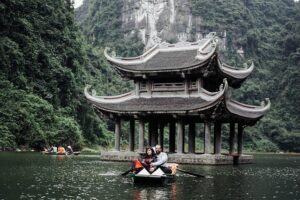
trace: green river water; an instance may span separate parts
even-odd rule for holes
[[[161,186],[143,186],[134,184],[131,178],[120,176],[120,174],[128,169],[130,163],[122,162],[104,162],[100,160],[98,155],[60,156],[53,156],[43,155],[39,153],[16,153],[0,152],[0,199],[110,199],[131,199],[135,200],[150,199],[157,199],[161,200],[166,199],[178,200],[185,199],[205,199],[236,200],[251,199],[267,199],[300,200],[300,156],[290,155],[255,155],[255,164],[251,164],[235,166],[206,166],[184,165],[180,168],[204,175],[209,176],[209,178],[197,178],[184,174],[178,173],[175,181]]]

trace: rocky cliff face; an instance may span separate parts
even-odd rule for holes
[[[122,13],[122,25],[124,29],[133,33],[138,30],[140,36],[145,44],[147,50],[156,43],[162,41],[172,42],[170,43],[181,41],[194,41],[202,38],[204,33],[200,28],[200,26],[202,19],[198,17],[192,15],[190,1],[188,0],[126,0],[124,3]]]

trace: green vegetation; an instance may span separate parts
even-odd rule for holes
[[[0,148],[14,148],[21,145],[38,149],[45,145],[54,144],[70,144],[78,147],[84,144],[96,143],[101,144],[108,144],[109,136],[106,126],[94,113],[83,97],[83,89],[86,83],[92,83],[101,85],[104,81],[97,83],[93,76],[100,71],[92,67],[94,63],[90,63],[87,53],[89,49],[80,35],[77,27],[74,23],[74,11],[71,1],[63,0],[52,1],[40,0],[5,0],[0,3],[0,77]]]
[[[235,49],[242,47],[245,52],[245,60],[250,59],[254,61],[256,67],[253,74],[244,84],[241,89],[235,91],[235,97],[240,101],[258,105],[261,98],[270,97],[272,104],[271,110],[256,126],[246,129],[246,147],[253,149],[264,151],[272,151],[280,149],[286,151],[300,151],[300,79],[299,67],[300,61],[300,4],[290,0],[269,1],[249,0],[242,0],[238,1],[230,0],[225,1],[221,0],[212,1],[206,0],[191,0],[192,4],[192,13],[203,18],[202,30],[222,32],[226,30],[227,34],[228,48],[226,55],[230,63],[236,65],[240,65],[241,59],[234,53]]]
[[[218,0],[214,1],[206,0],[190,0],[191,4],[192,14],[203,18],[202,24],[200,28],[205,34],[214,31],[221,33],[227,32],[227,50],[224,52],[227,62],[237,66],[250,59],[254,61],[256,67],[254,72],[251,76],[240,89],[234,92],[234,98],[246,103],[255,104],[260,104],[260,100],[269,97],[272,103],[272,109],[257,125],[246,129],[245,142],[246,149],[260,151],[300,151],[299,147],[300,137],[300,117],[299,112],[300,98],[300,88],[298,67],[300,62],[300,38],[299,34],[300,28],[299,22],[300,18],[300,5],[292,0],[266,1],[253,0],[255,1],[243,0],[238,1],[230,0]],[[140,42],[138,39],[128,41],[124,37],[128,32],[121,27],[121,15],[122,1],[116,0],[107,2],[103,1],[88,0],[77,12],[77,20],[82,31],[88,40],[94,47],[103,48],[104,46],[115,47],[119,55],[136,55],[136,50],[128,50],[128,48],[138,49]],[[244,58],[236,54],[236,49],[243,48],[245,52]],[[227,131],[225,127],[224,142],[228,138]]]
[[[86,0],[83,6],[77,11],[76,18],[80,31],[74,21],[74,10],[70,0],[58,0],[54,1],[38,0],[2,0],[0,6],[0,148],[15,148],[21,145],[38,149],[45,145],[58,143],[75,145],[79,147],[85,145],[91,146],[95,145],[110,146],[113,141],[113,122],[99,119],[88,104],[83,95],[83,89],[86,84],[90,84],[102,95],[111,95],[126,92],[132,86],[130,82],[126,82],[115,73],[103,56],[104,47],[111,47],[118,55],[127,56],[139,55],[142,51],[144,46],[136,33],[128,37],[129,30],[124,30],[121,25],[121,12],[123,4],[123,0]],[[227,32],[227,49],[225,55],[230,64],[239,65],[244,61],[250,59],[254,61],[256,66],[254,73],[245,83],[242,88],[234,92],[235,98],[243,102],[254,104],[259,104],[262,98],[269,97],[272,103],[272,110],[255,126],[246,129],[245,145],[246,149],[261,151],[300,151],[300,75],[298,70],[300,62],[300,4],[290,0],[267,1],[231,0],[190,0],[192,4],[192,14],[203,17],[202,30],[207,33],[211,31]],[[242,47],[245,52],[245,59],[235,53],[237,49]],[[224,141],[228,138],[225,131]]]

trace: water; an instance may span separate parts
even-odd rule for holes
[[[120,174],[128,169],[128,163],[104,162],[100,161],[98,156],[88,156],[84,155],[65,157],[43,155],[38,153],[12,153],[0,152],[0,199],[111,199],[131,199],[135,200],[150,199],[170,199],[174,200],[189,199],[220,199],[224,200],[229,199],[273,199],[296,200],[300,200],[300,156],[282,155],[256,155],[256,164],[233,166],[197,166],[189,165],[181,166],[183,169],[204,175],[210,176],[210,178],[195,178],[191,176],[179,173],[175,182],[162,186],[155,187],[134,185],[130,178],[119,176]]]

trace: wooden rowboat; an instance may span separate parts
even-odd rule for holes
[[[166,174],[159,168],[158,168],[153,172],[151,173],[144,168],[140,172],[130,175],[133,177],[134,183],[141,184],[163,184],[171,182],[175,180],[176,174],[176,170],[177,164],[168,164],[171,165],[175,165],[170,167],[172,167],[172,174]]]

